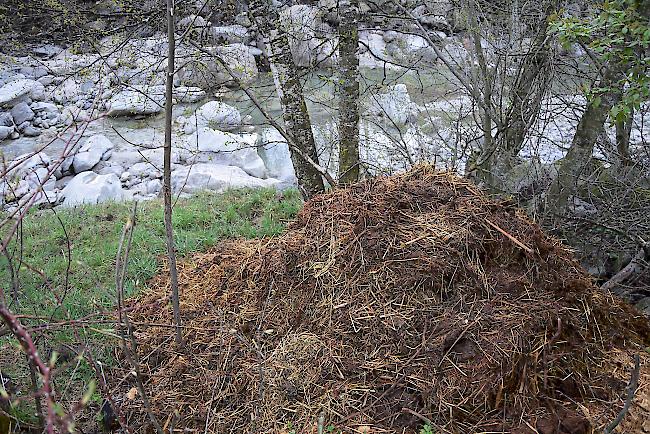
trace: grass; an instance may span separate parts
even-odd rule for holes
[[[20,288],[18,305],[11,306],[14,312],[24,316],[22,321],[30,325],[68,318],[81,318],[100,312],[114,311],[116,300],[114,278],[115,259],[121,233],[132,207],[132,203],[107,203],[70,209],[60,208],[34,212],[26,217],[21,229],[22,251],[14,239],[10,248],[16,259],[21,251],[23,262],[40,271],[42,275],[22,266],[19,275]],[[273,236],[283,232],[287,223],[303,205],[299,194],[295,189],[279,193],[275,190],[263,189],[259,190],[236,190],[221,194],[204,193],[189,199],[182,199],[175,205],[173,219],[176,243],[180,259],[196,252],[204,251],[224,239],[240,237],[249,238]],[[127,295],[132,295],[145,288],[147,283],[160,269],[165,259],[166,246],[161,200],[139,203],[126,284]],[[0,368],[18,383],[28,387],[28,377],[23,357],[14,340],[6,337],[0,341]],[[103,338],[111,331],[97,326],[92,330],[84,329],[83,339],[92,343],[98,357],[105,363],[110,363],[115,340]],[[90,368],[83,363],[77,366],[74,359],[60,376],[67,382],[78,382],[82,389],[93,376]],[[41,339],[41,351],[56,350],[67,343],[76,344],[74,336],[70,330],[49,332],[47,340]],[[7,297],[10,296],[11,279],[6,258],[0,256],[0,281]],[[51,287],[63,301],[64,309],[58,308]],[[18,415],[23,410],[16,408],[14,414]],[[71,254],[68,259],[68,242]]]

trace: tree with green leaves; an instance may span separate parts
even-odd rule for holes
[[[650,3],[646,0],[610,0],[603,3],[595,17],[578,17],[554,18],[551,27],[565,44],[578,43],[585,49],[598,72],[598,79],[586,89],[588,104],[579,122],[570,148],[559,167],[559,174],[548,195],[549,203],[556,211],[562,211],[573,194],[581,176],[591,161],[595,143],[603,131],[608,118],[619,127],[619,154],[629,162],[628,143],[622,130],[642,103],[650,98],[650,57],[648,53],[650,46]]]

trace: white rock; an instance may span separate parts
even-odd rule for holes
[[[202,190],[210,190],[221,192],[229,188],[244,188],[242,187],[254,188],[273,187],[278,185],[280,181],[272,179],[260,179],[251,176],[238,167],[221,165],[219,164],[199,163],[188,167],[184,167],[176,170],[171,174],[172,188],[175,192],[195,193]]]
[[[382,116],[387,118],[389,124],[394,124],[398,126],[404,126],[406,123],[411,122],[417,117],[418,111],[417,107],[411,100],[406,87],[404,84],[397,84],[387,93],[376,95],[369,110],[370,115],[375,116]]]
[[[216,43],[248,43],[250,40],[250,36],[246,27],[235,24],[236,25],[222,26],[215,26],[210,29],[210,34]]]
[[[79,204],[93,204],[111,200],[115,201],[119,201],[127,199],[128,195],[122,188],[119,178],[115,174],[103,175],[99,175],[93,172],[85,172],[75,176],[66,186],[62,192],[64,199],[63,206],[71,206]]]
[[[103,135],[95,135],[90,137],[74,156],[72,165],[75,173],[79,173],[90,170],[98,163],[101,161],[105,154],[113,149],[114,145],[108,138]]]
[[[320,11],[317,7],[306,5],[294,5],[290,7],[282,10],[280,14],[280,21],[281,25],[288,34],[292,56],[297,66],[306,67],[311,66],[324,59],[326,54],[331,54],[332,48],[329,43],[334,41],[333,32],[322,21],[320,17]]]
[[[183,103],[192,103],[200,101],[207,96],[205,91],[198,87],[179,86],[175,88],[173,94],[174,98]]]
[[[52,97],[56,102],[60,104],[64,104],[69,103],[75,101],[82,92],[80,86],[77,82],[72,79],[67,79],[56,88],[53,93]]]
[[[29,94],[36,85],[41,86],[41,84],[33,80],[25,79],[21,79],[10,82],[0,88],[0,106],[5,104],[12,105],[11,103]]]
[[[55,104],[46,102],[35,102],[30,106],[33,111],[37,113],[60,113],[59,109],[58,108]]]
[[[162,190],[162,182],[158,179],[154,179],[149,181],[146,183],[146,192],[149,194],[156,194]]]
[[[200,128],[197,133],[190,136],[185,148],[193,156],[187,161],[192,162],[205,162],[218,163],[224,165],[237,166],[253,176],[261,178],[266,177],[266,168],[263,161],[257,153],[256,148],[257,134],[252,134],[238,135],[207,128]]]
[[[221,56],[240,81],[247,83],[255,79],[259,74],[252,47],[238,43],[218,47],[216,49],[216,53]],[[230,80],[230,75],[226,73],[227,77],[227,80]]]
[[[278,179],[285,182],[295,184],[297,180],[288,144],[282,135],[274,128],[267,128],[262,133],[258,142],[258,153],[266,166],[267,172],[269,177]]]
[[[108,116],[123,116],[140,114],[145,115],[158,113],[163,110],[165,101],[164,92],[164,87],[158,86],[153,86],[149,87],[143,86],[134,86],[136,89],[125,90],[120,92],[112,97],[108,104],[109,108],[108,112]]]
[[[190,134],[199,129],[206,127],[217,130],[231,130],[240,126],[242,120],[241,115],[238,109],[222,102],[216,101],[210,101],[199,108],[194,115],[187,119],[185,126],[185,133]]]
[[[14,127],[4,126],[0,126],[0,141],[4,140],[11,136],[11,135],[14,131]]]
[[[7,167],[13,167],[8,172],[6,176],[8,178],[14,178],[22,179],[28,174],[41,167],[48,167],[52,161],[50,157],[42,151],[33,155],[29,153],[18,156],[9,163]]]

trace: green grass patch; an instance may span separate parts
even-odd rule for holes
[[[114,278],[116,255],[122,230],[131,212],[133,203],[106,203],[98,205],[31,212],[25,219],[19,232],[10,245],[15,266],[21,257],[23,262],[43,274],[36,273],[24,265],[20,267],[18,305],[12,305],[12,311],[24,316],[21,321],[30,326],[63,320],[85,318],[98,313],[115,311],[116,299]],[[257,190],[235,190],[222,194],[204,193],[191,198],[180,200],[175,204],[173,218],[176,244],[180,260],[195,252],[202,252],[226,238],[253,238],[279,235],[302,206],[300,195],[295,189],[280,193],[270,189]],[[127,296],[137,294],[161,268],[166,258],[166,250],[162,200],[139,202],[126,283]],[[13,377],[23,390],[29,390],[29,379],[24,358],[13,337],[0,338],[0,369]],[[105,364],[111,364],[113,349],[118,341],[110,337],[114,324],[99,324],[79,330],[82,340],[91,344],[96,356]],[[84,363],[73,358],[57,379],[57,390],[65,389],[68,382],[75,383],[70,389],[77,398],[93,376],[92,370]],[[75,347],[79,343],[69,327],[46,332],[48,337],[39,339],[39,348],[48,358],[51,351],[63,352],[60,348]],[[0,279],[7,298],[11,297],[11,278],[5,257],[0,257]],[[52,287],[63,303],[64,309],[58,307],[57,297],[52,294]],[[15,408],[17,417],[23,410]]]

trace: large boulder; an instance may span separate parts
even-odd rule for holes
[[[161,112],[164,109],[165,95],[164,87],[160,86],[135,86],[131,89],[123,90],[112,97],[108,103],[108,108],[107,116],[147,115]]]
[[[12,106],[23,98],[29,98],[33,96],[40,97],[40,94],[43,88],[43,85],[34,80],[24,79],[20,79],[8,83],[0,88],[0,106],[5,105]],[[33,99],[41,99],[39,98],[30,98]],[[34,91],[34,95],[32,95],[32,91]]]
[[[196,86],[203,88],[209,88],[222,83],[229,83],[233,81],[231,74],[214,57],[219,56],[225,63],[234,75],[235,79],[243,83],[247,83],[258,77],[258,70],[254,55],[255,48],[239,43],[222,46],[204,48],[209,53],[188,53],[188,62],[179,70],[178,79],[181,85]]]
[[[34,111],[32,110],[26,102],[21,102],[13,107],[11,110],[11,114],[16,125],[20,125],[27,121],[30,121],[34,119],[35,115]]]
[[[417,116],[418,112],[417,106],[412,102],[405,84],[397,84],[386,93],[374,96],[368,113],[372,116],[384,117],[389,125],[395,125],[399,127],[403,126],[410,122],[413,122]]]
[[[52,97],[54,101],[60,104],[64,104],[76,101],[82,93],[81,87],[75,80],[71,79],[67,79],[55,88]]]
[[[219,44],[228,43],[228,44],[235,43],[242,43],[247,44],[250,40],[250,36],[246,27],[235,24],[236,25],[222,26],[215,26],[210,29],[210,35],[213,39],[215,43]]]
[[[123,189],[120,180],[115,174],[101,175],[91,172],[85,172],[75,176],[66,186],[62,193],[64,199],[63,206],[71,206],[81,204],[93,204],[108,201],[121,201],[127,199],[128,195]]]
[[[317,64],[321,66],[331,66],[334,62],[336,41],[332,29],[322,21],[321,12],[319,8],[307,5],[294,5],[281,11],[280,18],[281,25],[287,33],[294,63],[298,66],[305,67],[313,66]]]
[[[207,162],[239,167],[248,174],[259,178],[263,178],[267,176],[266,169],[264,162],[258,154],[256,150],[257,134],[238,135],[207,128],[200,128],[196,133],[188,137],[185,149],[190,156],[187,160],[191,163],[196,162]]]
[[[175,192],[193,193],[204,190],[210,190],[220,192],[230,188],[254,188],[273,187],[279,184],[279,180],[269,179],[260,179],[249,175],[240,168],[226,165],[207,163],[198,163],[191,166],[183,167],[174,171],[171,176],[172,188]]]
[[[185,134],[191,134],[198,129],[206,127],[213,129],[224,130],[231,130],[240,126],[242,118],[238,109],[220,101],[210,101],[202,106],[186,121],[185,128]]]
[[[294,184],[297,180],[288,144],[282,135],[274,128],[266,128],[261,134],[258,143],[258,153],[266,166],[268,177],[279,179],[284,182]]]
[[[72,166],[75,173],[79,173],[90,170],[102,160],[110,157],[110,152],[114,148],[114,144],[106,137],[100,134],[101,135],[95,135],[89,138],[74,156]]]

